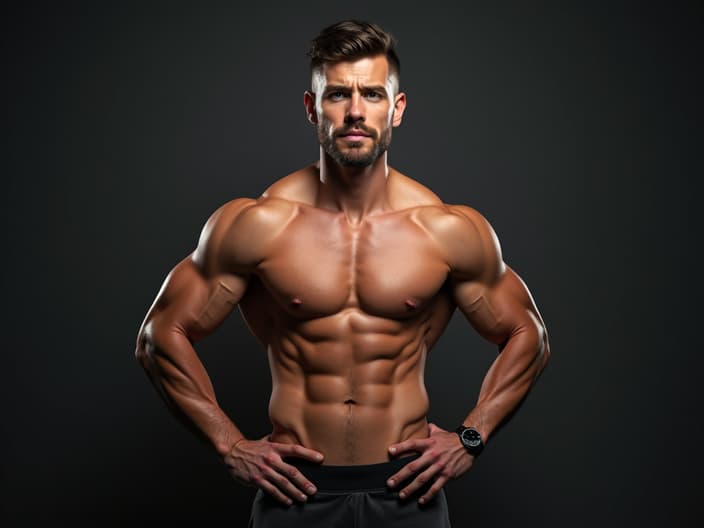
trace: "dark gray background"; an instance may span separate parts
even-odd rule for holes
[[[302,3],[285,8],[264,2],[190,6],[174,3],[106,7],[76,4],[3,8],[3,211],[5,245],[2,377],[2,525],[129,525],[145,519],[161,525],[184,518],[206,525],[246,526],[253,490],[233,482],[215,456],[172,418],[132,356],[137,330],[168,270],[193,249],[203,223],[214,209],[234,196],[256,197],[270,182],[316,159],[315,133],[305,119],[301,97],[309,82],[305,53],[309,40],[325,25],[350,16],[379,22],[398,37],[408,109],[388,155],[390,164],[434,189],[445,202],[471,204],[488,218],[499,236],[506,260],[528,283],[549,329],[553,360],[519,413],[470,472],[446,487],[454,526],[692,526],[701,524],[701,347],[696,306],[700,301],[694,206],[699,200],[692,183],[702,175],[701,49],[702,11],[699,3],[643,8],[612,1],[603,7],[521,2],[454,5],[436,1],[413,8],[410,3]],[[222,406],[248,436],[266,435],[269,382],[267,360],[236,314],[197,347],[212,376]],[[479,339],[461,317],[455,317],[428,360],[427,383],[432,402],[430,418],[447,429],[456,426],[471,407],[496,348]]]

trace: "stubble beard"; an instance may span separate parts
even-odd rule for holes
[[[372,146],[368,149],[361,148],[362,142],[352,142],[346,151],[341,151],[336,142],[338,138],[334,131],[328,131],[328,127],[321,123],[318,127],[318,135],[319,141],[325,152],[335,160],[341,166],[353,168],[364,168],[373,164],[381,155],[387,151],[391,141],[391,126],[383,131],[378,139],[373,135],[368,137],[372,140]],[[374,134],[370,130],[369,134]]]

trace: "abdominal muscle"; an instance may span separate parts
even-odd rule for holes
[[[423,339],[425,325],[412,325],[401,329],[401,324],[391,333],[353,331],[348,324],[341,328],[338,320],[336,324],[321,326],[337,329],[333,337],[307,332],[287,332],[269,343],[268,352],[272,375],[272,393],[268,412],[273,425],[272,442],[295,443],[322,452],[325,456],[324,464],[331,465],[373,464],[389,460],[388,445],[411,438],[427,437],[427,415],[429,403],[423,380],[427,348]]]

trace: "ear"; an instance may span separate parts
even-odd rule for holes
[[[313,124],[317,124],[318,120],[315,105],[315,94],[309,91],[304,91],[304,105],[306,109],[307,118],[309,122]]]
[[[404,111],[406,107],[406,97],[405,93],[401,92],[394,97],[394,110],[392,120],[392,126],[397,127],[401,124]]]

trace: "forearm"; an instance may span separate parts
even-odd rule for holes
[[[484,378],[477,403],[464,421],[465,425],[474,427],[479,431],[485,441],[512,416],[528,393],[547,363],[550,351],[546,330],[540,325],[529,325],[516,330],[504,344],[499,354]]]
[[[232,445],[244,436],[218,405],[210,378],[186,335],[175,329],[155,331],[152,327],[147,329],[138,340],[136,355],[141,364],[145,369],[151,381],[172,412],[183,424],[200,438],[213,446],[219,454],[224,455],[229,452]]]

